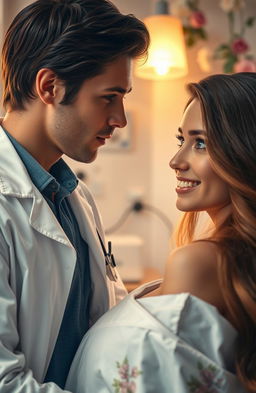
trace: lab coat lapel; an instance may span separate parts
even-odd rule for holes
[[[30,225],[37,231],[46,236],[67,246],[73,248],[71,243],[51,209],[40,193],[36,188],[34,194],[33,201],[30,214]]]
[[[70,202],[78,223],[81,235],[88,244],[89,248],[90,274],[91,274],[92,301],[91,308],[91,323],[98,319],[109,307],[108,281],[106,277],[106,271],[104,255],[102,249],[97,233],[97,229],[92,208],[85,198],[80,196],[78,189],[69,196]]]
[[[70,195],[69,199],[71,203],[72,209],[76,217],[79,227],[81,235],[88,244],[91,252],[93,256],[96,261],[101,261],[98,264],[98,268],[103,276],[105,276],[106,272],[104,261],[104,256],[97,232],[97,227],[94,219],[94,215],[91,207],[89,203],[83,198],[81,198],[78,192],[75,192]]]

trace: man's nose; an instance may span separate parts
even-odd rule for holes
[[[122,128],[126,126],[127,125],[127,121],[125,113],[123,104],[121,104],[117,106],[110,115],[109,118],[108,122],[109,126],[114,127]]]

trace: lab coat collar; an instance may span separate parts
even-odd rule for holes
[[[55,216],[44,199],[42,195],[34,185],[23,163],[8,137],[1,126],[0,128],[0,155],[1,159],[0,174],[0,194],[20,199],[29,217],[30,225],[36,230],[44,235],[68,246],[73,248],[70,242]]]
[[[8,195],[20,198],[32,198],[34,195],[34,188],[33,184],[28,176],[26,169],[23,163],[11,142],[1,126],[0,127],[0,153],[1,157],[0,178],[0,192],[5,195]]]

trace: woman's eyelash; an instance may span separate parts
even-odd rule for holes
[[[200,138],[196,138],[194,144],[194,148],[199,150],[203,150],[206,149],[206,143],[204,139]],[[184,142],[184,137],[178,134],[179,135],[176,135],[177,140],[178,138],[178,147],[182,147],[182,146]]]
[[[177,143],[178,147],[181,147],[184,141],[184,138],[180,135],[176,135],[177,141],[178,139],[178,145]]]

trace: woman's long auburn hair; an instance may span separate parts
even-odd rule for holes
[[[220,227],[216,228],[214,232],[208,239],[216,244],[219,251],[219,277],[224,299],[233,323],[238,331],[238,338],[236,356],[236,365],[238,377],[249,392],[256,392],[256,73],[239,73],[230,75],[213,75],[197,83],[190,83],[188,87],[191,97],[190,102],[194,99],[198,100],[201,108],[204,126],[207,133],[207,150],[214,170],[229,186],[232,211],[230,215]],[[199,212],[189,212],[184,214],[183,218],[177,232],[177,245],[183,245],[194,240],[195,231]]]

